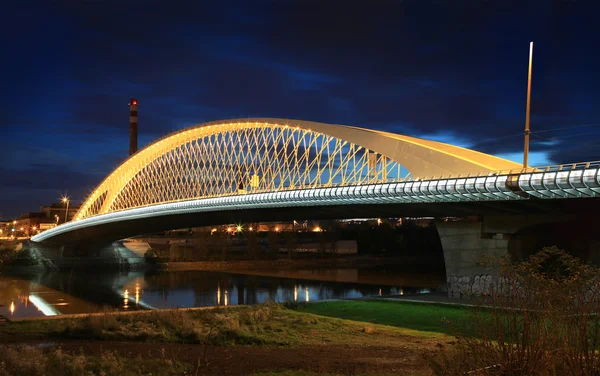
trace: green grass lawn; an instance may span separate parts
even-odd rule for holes
[[[443,333],[452,335],[456,333],[456,326],[461,324],[469,318],[469,308],[455,306],[413,303],[399,301],[381,300],[356,300],[352,301],[337,301],[300,304],[296,309],[301,312],[312,313],[318,315],[392,326],[413,330]]]

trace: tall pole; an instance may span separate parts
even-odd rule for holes
[[[66,204],[65,209],[65,216],[64,223],[66,223],[68,219],[68,213],[69,201],[68,197],[63,197],[62,201]]]
[[[530,137],[530,108],[531,88],[532,68],[533,46],[533,40],[530,44],[529,60],[528,77],[527,99],[526,112],[526,116],[524,136],[525,136],[524,143],[524,150],[523,167],[525,170],[528,166],[529,143]]]
[[[138,102],[136,99],[132,98],[129,103],[130,111],[130,130],[129,151],[130,156],[136,153],[138,149]]]

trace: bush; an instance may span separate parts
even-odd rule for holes
[[[474,308],[466,325],[460,329],[457,345],[452,349],[443,348],[432,362],[435,373],[444,375],[461,374],[476,370],[481,374],[520,375],[594,375],[600,374],[600,322],[597,315],[600,310],[600,269],[584,264],[578,259],[555,247],[545,248],[522,263],[516,264],[504,259],[493,264],[498,276],[488,289],[486,298],[481,300]]]

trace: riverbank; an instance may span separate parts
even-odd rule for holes
[[[158,270],[175,271],[215,271],[239,274],[245,274],[269,277],[279,277],[336,282],[356,283],[386,286],[397,286],[438,288],[445,284],[444,272],[443,267],[431,266],[428,261],[417,257],[380,257],[358,256],[343,256],[339,257],[288,259],[264,260],[203,261],[199,262],[173,262],[157,264]],[[381,268],[396,268],[395,273],[387,273]],[[410,274],[398,273],[398,269],[406,269]]]
[[[56,350],[60,347],[61,354],[82,355],[90,368],[101,366],[106,374],[127,374],[127,368],[147,359],[165,374],[194,374],[197,370],[201,374],[236,374],[247,375],[275,371],[300,370],[309,375],[313,372],[322,373],[407,374],[432,375],[427,359],[440,346],[453,344],[453,337],[439,332],[418,329],[420,324],[412,321],[413,329],[384,325],[392,316],[393,311],[400,309],[405,313],[419,309],[421,313],[428,309],[432,312],[429,317],[434,321],[436,315],[445,315],[448,308],[407,303],[388,302],[388,319],[374,323],[321,316],[303,311],[312,305],[317,308],[325,303],[306,305],[295,310],[272,304],[204,310],[178,310],[150,311],[124,315],[109,312],[101,315],[64,319],[15,322],[8,321],[0,326],[0,339],[3,344],[25,344],[38,347],[43,344],[46,350],[39,350],[53,365],[56,361]],[[107,358],[113,359],[110,363],[119,365],[118,372],[107,372]],[[0,356],[8,352],[6,345],[0,348]],[[353,302],[339,302],[339,306]]]

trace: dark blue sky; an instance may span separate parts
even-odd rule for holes
[[[600,131],[597,107],[600,102],[599,2],[575,0],[553,1],[466,0],[344,1],[135,1],[41,1],[3,2],[0,13],[1,56],[0,113],[0,218],[9,218],[57,200],[64,193],[79,201],[128,155],[128,98],[137,97],[140,103],[140,146],[177,129],[206,121],[239,117],[283,117],[361,126],[439,140],[521,161],[529,41],[535,41],[532,104],[532,131],[564,129],[533,134],[531,165],[600,160]]]

